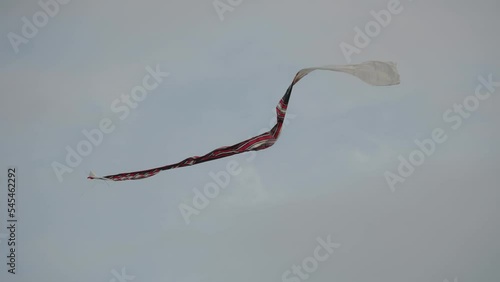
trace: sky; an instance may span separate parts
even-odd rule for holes
[[[0,141],[0,280],[9,282],[158,281],[196,282],[203,281],[382,281],[431,282],[500,281],[499,171],[500,41],[498,34],[500,2],[493,0],[467,1],[389,0],[317,0],[303,1],[291,0],[95,1],[4,1],[0,1]],[[86,180],[90,170],[101,175],[144,169],[175,162],[244,140],[268,129],[275,117],[274,108],[298,70],[311,66],[354,64],[372,60],[397,62],[401,84],[388,87],[373,87],[343,73],[314,72],[296,84],[287,112],[288,120],[275,146],[255,154],[244,154],[162,173],[140,181],[110,182]],[[8,168],[15,168],[15,232],[8,230]],[[121,99],[146,81],[153,86],[132,108]],[[87,143],[85,154],[69,166],[68,150],[76,151]],[[10,245],[15,238],[15,265],[9,266]],[[82,131],[103,134],[93,144]],[[205,188],[217,189],[214,197],[206,197]],[[164,73],[154,81],[151,69]],[[36,32],[24,26],[37,21]],[[226,176],[219,185],[212,175]],[[388,16],[378,23],[375,14]]]

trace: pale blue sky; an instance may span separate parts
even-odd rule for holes
[[[344,74],[317,71],[295,86],[288,112],[294,115],[274,147],[260,152],[252,162],[245,154],[168,172],[140,181],[105,183],[86,180],[90,169],[101,175],[167,164],[248,138],[269,125],[275,107],[296,72],[303,67],[347,63],[338,45],[343,41],[352,44],[355,26],[364,27],[372,18],[369,11],[385,9],[389,0],[244,1],[220,21],[211,1],[71,1],[15,54],[7,36],[10,31],[21,35],[22,17],[30,17],[40,9],[36,1],[0,1],[0,83],[3,99],[0,105],[0,183],[0,235],[6,231],[6,170],[9,165],[18,167],[17,275],[6,273],[6,241],[0,242],[0,281],[26,282],[111,281],[113,269],[125,268],[138,281],[281,281],[282,273],[312,254],[317,238],[330,235],[342,246],[310,276],[309,281],[375,281],[440,282],[458,277],[458,281],[496,281],[500,280],[499,168],[499,89],[454,132],[442,118],[444,112],[474,93],[478,76],[492,74],[495,81],[500,81],[499,1],[492,0],[470,1],[401,1],[404,8],[360,54],[352,57],[354,63],[370,60],[397,61],[402,84],[391,87],[372,87]],[[433,129],[443,127],[449,139],[392,193],[383,172],[397,170],[399,154],[406,157],[416,148],[413,140],[429,138]],[[66,145],[74,148],[84,137],[80,131],[97,128],[101,119],[110,118],[117,127],[60,184],[51,166],[54,161],[64,163]],[[243,171],[186,226],[178,205],[191,202],[194,188],[201,189],[212,180],[208,173],[223,171],[230,160],[238,162]],[[111,102],[141,83],[146,66],[157,66],[171,75],[122,121],[110,108]]]

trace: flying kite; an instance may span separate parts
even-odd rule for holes
[[[399,75],[396,64],[392,62],[369,61],[360,64],[335,66],[331,65],[319,67],[307,68],[298,71],[283,97],[279,102],[276,108],[277,119],[276,124],[271,130],[233,145],[218,148],[202,156],[195,156],[187,158],[177,163],[167,165],[160,167],[138,171],[115,174],[101,177],[96,176],[92,171],[87,179],[96,179],[116,181],[135,180],[147,178],[155,175],[162,171],[198,164],[246,152],[263,150],[273,145],[277,140],[280,134],[285,118],[287,108],[293,87],[297,83],[304,77],[313,71],[318,70],[327,70],[347,73],[357,77],[368,84],[376,86],[385,86],[396,85],[400,83]]]

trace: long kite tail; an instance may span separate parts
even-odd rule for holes
[[[269,131],[257,136],[253,137],[231,146],[220,147],[203,156],[193,156],[177,163],[155,168],[139,171],[122,173],[100,177],[91,172],[87,179],[94,179],[118,181],[131,180],[136,180],[150,177],[155,175],[162,171],[182,167],[189,166],[234,155],[246,152],[266,149],[274,144],[277,140],[281,132],[293,86],[297,83],[304,77],[315,70],[327,70],[347,73],[356,76],[366,83],[375,86],[385,86],[396,85],[400,83],[396,63],[388,62],[370,61],[359,64],[336,66],[332,65],[320,67],[308,68],[303,69],[298,72],[282,98],[276,107],[277,119],[276,125]]]

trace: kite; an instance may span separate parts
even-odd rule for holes
[[[276,107],[277,121],[273,128],[269,131],[230,146],[226,146],[218,148],[202,156],[193,156],[176,163],[154,168],[139,171],[122,173],[100,177],[91,172],[87,179],[95,179],[116,181],[137,180],[147,178],[155,175],[162,171],[167,170],[194,165],[251,151],[259,151],[271,147],[277,140],[281,132],[293,86],[310,73],[316,70],[326,70],[347,73],[359,78],[366,83],[375,86],[387,86],[396,85],[400,83],[399,75],[396,64],[392,62],[369,61],[360,64],[348,65],[329,65],[320,67],[306,68],[298,71],[290,85]]]

